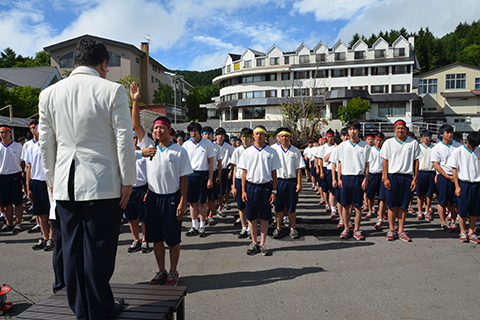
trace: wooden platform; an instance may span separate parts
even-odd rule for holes
[[[138,284],[111,284],[111,286],[115,299],[122,298],[125,300],[124,310],[116,316],[108,319],[174,319],[174,313],[177,320],[185,320],[185,297],[187,287],[183,286],[169,287],[160,285]],[[76,319],[75,316],[68,306],[66,294],[65,290],[63,290],[45,300],[38,302],[16,317],[18,319],[49,320],[64,320]]]

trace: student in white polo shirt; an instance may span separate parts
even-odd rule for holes
[[[447,164],[451,167],[454,180],[456,197],[458,197],[458,213],[460,229],[460,240],[463,242],[471,242],[479,245],[480,242],[475,233],[476,222],[479,221],[480,211],[480,150],[478,147],[480,144],[480,133],[475,131],[469,134],[464,145],[454,150]],[[467,217],[469,220],[469,229],[467,234],[466,227]]]
[[[25,167],[25,163],[21,160],[22,146],[18,143],[12,140],[12,130],[10,126],[6,125],[0,125],[0,135],[1,139],[0,146],[0,202],[5,209],[6,223],[1,229],[2,232],[12,231],[14,234],[22,231],[21,223],[23,215],[23,204],[22,200],[23,196],[22,189],[22,173]],[[16,223],[14,227],[13,223],[13,206],[15,206],[15,211]]]
[[[423,155],[423,157],[419,159],[419,165],[418,182],[416,190],[418,211],[416,219],[421,220],[425,219],[429,221],[433,221],[431,203],[435,187],[435,171],[432,163],[430,159],[433,146],[431,143],[431,132],[426,130],[421,133],[421,141],[420,145]],[[425,211],[423,211],[423,204],[425,204]]]
[[[460,147],[461,144],[452,140],[453,134],[453,128],[450,124],[445,124],[440,127],[439,131],[441,139],[432,149],[430,158],[434,168],[437,172],[438,211],[441,222],[442,229],[448,232],[458,232],[458,228],[455,223],[456,218],[458,211],[458,199],[455,193],[455,187],[453,181],[452,169],[447,163],[454,149]],[[450,211],[451,215],[451,221],[447,221],[445,212],[447,207]]]
[[[304,150],[303,155],[305,162],[305,173],[307,181],[307,182],[311,182],[310,163],[309,158],[311,149],[312,147],[313,141],[309,140],[307,146]]]
[[[267,234],[269,221],[272,217],[271,206],[275,201],[277,190],[276,191],[277,179],[276,169],[281,168],[280,160],[276,151],[272,148],[265,144],[267,133],[265,127],[259,125],[254,128],[253,133],[254,145],[244,151],[237,168],[243,169],[242,174],[242,198],[246,205],[246,215],[251,232],[252,242],[247,251],[247,255],[253,255],[260,252],[265,256],[269,256],[273,253],[265,245]],[[260,228],[261,240],[259,245],[257,241],[257,234],[258,228],[257,221],[260,217]]]
[[[215,137],[216,141],[214,143],[220,147],[220,151],[222,155],[222,167],[220,184],[219,189],[219,195],[217,212],[217,216],[222,218],[226,216],[222,211],[222,207],[226,201],[227,203],[230,195],[231,185],[228,178],[229,174],[230,162],[232,156],[235,148],[231,146],[226,142],[225,143],[226,132],[222,127],[216,129],[215,133]]]
[[[330,217],[332,218],[336,218],[337,212],[337,204],[335,198],[335,189],[332,185],[332,163],[330,159],[332,153],[335,147],[334,138],[334,131],[330,128],[326,133],[326,142],[317,153],[318,159],[318,166],[317,170],[318,172],[323,193],[323,197],[327,203],[326,204],[326,212],[331,212]]]
[[[365,240],[360,229],[360,225],[362,217],[362,213],[361,209],[363,201],[363,195],[368,185],[369,177],[370,145],[364,141],[359,139],[360,123],[356,120],[350,120],[346,125],[350,139],[336,147],[335,151],[330,160],[332,163],[332,173],[338,165],[338,179],[332,174],[332,183],[335,187],[338,184],[341,193],[340,202],[343,207],[341,214],[341,218],[344,222],[350,221],[353,207],[355,210],[355,223],[353,235],[356,240]],[[341,239],[346,239],[350,236],[349,225],[345,223],[344,228],[340,236]]]
[[[374,212],[374,204],[376,195],[378,199],[378,220],[374,227],[376,229],[381,229],[384,224],[384,220],[386,195],[386,190],[382,182],[383,160],[380,156],[381,149],[385,140],[385,137],[383,133],[379,132],[374,136],[374,145],[371,149],[370,156],[371,154],[369,165],[369,182],[367,186],[367,197],[368,203],[367,203],[369,211],[365,217],[367,219],[372,219]]]
[[[387,190],[386,195],[386,199],[388,210],[389,231],[386,236],[387,241],[394,241],[397,236],[395,232],[395,221],[398,216],[398,239],[409,243],[411,239],[404,230],[404,226],[406,217],[406,213],[412,194],[416,187],[418,176],[418,159],[423,156],[417,141],[407,137],[407,129],[405,121],[399,119],[394,123],[395,137],[386,140],[381,149],[380,156],[383,160],[383,169],[382,178],[384,185]]]
[[[301,170],[306,166],[299,149],[291,144],[291,129],[284,127],[280,127],[275,131],[279,142],[271,147],[276,150],[280,160],[281,168],[277,169],[277,193],[275,201],[276,228],[273,233],[273,238],[278,239],[282,237],[282,218],[288,214],[290,222],[290,232],[289,234],[292,239],[299,239],[299,234],[296,228],[296,206],[298,202],[298,195],[302,190],[302,175]]]
[[[191,138],[185,142],[182,146],[187,152],[194,173],[188,176],[188,183],[187,202],[190,203],[190,210],[192,222],[192,226],[185,236],[197,236],[206,237],[205,227],[207,215],[207,190],[214,187],[213,177],[215,152],[212,142],[202,138],[201,135],[203,128],[199,123],[193,122],[188,125],[187,129]],[[200,226],[198,221],[200,216]]]
[[[220,150],[220,148],[217,144],[213,143],[212,139],[214,134],[213,132],[213,128],[209,126],[205,126],[203,129],[202,136],[203,139],[211,142],[215,152],[214,161],[213,182],[214,180],[213,188],[207,190],[207,218],[206,223],[209,225],[214,225],[215,223],[213,217],[215,213],[218,199],[219,195],[220,182],[222,169],[222,163],[223,155]]]
[[[239,239],[247,238],[250,230],[247,223],[246,216],[246,209],[245,203],[242,199],[242,169],[238,168],[242,155],[245,150],[253,145],[253,137],[252,139],[253,130],[249,128],[243,128],[241,131],[241,138],[243,145],[235,149],[231,158],[230,163],[232,165],[234,181],[232,185],[232,195],[236,197],[237,203],[237,208],[239,212],[239,216],[240,222],[242,229],[238,235]]]

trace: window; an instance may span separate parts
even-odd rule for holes
[[[265,119],[265,107],[245,107],[247,108],[243,108],[243,119]]]
[[[392,85],[392,93],[404,93],[409,91],[409,85],[407,84],[398,84],[396,85]]]
[[[73,62],[73,52],[71,52],[65,55],[60,58],[60,68],[72,68],[74,67]]]
[[[231,65],[228,65],[227,68],[227,73],[231,72]]]
[[[465,89],[466,85],[466,74],[447,74],[446,77],[446,89]]]
[[[465,123],[465,118],[457,118],[459,119],[454,119],[454,123]]]
[[[299,72],[294,72],[294,79],[308,79],[309,77],[309,71],[297,71]]]
[[[371,88],[371,93],[388,93],[388,87],[385,85],[372,85]]]
[[[253,91],[249,91],[251,92],[245,92],[245,98],[248,99],[253,98]]]
[[[290,95],[290,89],[282,89],[281,92],[281,96],[284,97],[289,97]]]
[[[334,69],[333,71],[332,69],[332,73],[331,76],[336,78],[337,77],[347,77],[348,75],[348,69]]]
[[[121,65],[121,57],[117,54],[112,52],[108,52],[110,56],[110,58],[109,62],[107,66],[112,67],[120,67]]]
[[[328,70],[315,70],[313,75],[314,78],[328,78]]]
[[[151,77],[151,81],[153,84],[154,81],[154,77],[152,75]]]
[[[265,97],[265,92],[263,91],[253,91],[253,97],[256,98],[261,98]]]
[[[271,79],[271,75],[265,74],[261,75],[251,76],[245,76],[241,78],[241,83],[259,82],[266,81],[268,80],[266,79]],[[236,82],[234,81],[235,82],[231,84],[236,84]],[[231,80],[236,80],[237,79],[233,79]]]
[[[140,61],[138,57],[135,58],[136,63],[139,63]]]
[[[384,104],[379,104],[378,109],[378,116],[385,117],[401,117],[405,116],[406,111],[406,107],[405,103],[382,103]]]
[[[392,74],[405,74],[410,73],[410,67],[408,66],[392,66]]]
[[[242,77],[242,83],[246,83],[253,82],[253,76],[250,76],[246,77]]]
[[[302,88],[300,89],[294,89],[294,96],[309,96],[309,88]]]
[[[270,65],[279,65],[279,58],[277,57],[275,58],[270,58]]]
[[[328,90],[328,88],[314,88],[314,93],[313,91],[314,96],[324,96]]]
[[[251,66],[251,60],[246,60],[248,61],[244,61],[244,68],[250,68]]]
[[[317,64],[318,62],[322,62],[326,61],[326,54],[324,53],[320,54],[316,54],[316,60]]]
[[[240,62],[238,62],[234,64],[234,70],[239,70],[240,68]]]
[[[238,120],[238,108],[230,108],[230,110],[225,110],[225,120],[227,121],[234,120]]]
[[[266,76],[265,74],[263,75],[257,75],[253,77],[253,82],[257,82],[266,81]]]
[[[480,88],[480,78],[475,78],[475,90],[479,90]]]
[[[432,94],[436,94],[437,92],[437,79],[429,79],[428,82],[428,92]]]
[[[364,76],[368,75],[368,68],[355,68],[351,69],[351,76]]]
[[[365,51],[355,51],[354,54],[354,58],[355,60],[360,59],[364,59],[365,57]]]
[[[269,75],[269,80],[272,81],[276,81],[277,79],[277,74],[275,73]]]
[[[351,89],[354,90],[366,90],[366,86],[352,86]]]
[[[282,73],[282,80],[290,80],[290,73]]]
[[[309,63],[309,55],[300,55],[299,58],[299,63],[302,64]]]
[[[290,64],[288,55],[287,57],[284,57],[284,64]]]
[[[419,80],[419,94],[425,94],[429,93],[432,94],[436,94],[437,92],[437,79],[425,79],[423,80]]]
[[[380,50],[375,50],[375,58],[384,58],[385,56],[385,49],[378,49]]]
[[[388,73],[388,67],[372,67],[372,75],[387,75]]]
[[[156,66],[152,66],[152,71],[157,72],[157,67]]]
[[[265,97],[276,97],[277,95],[277,91],[275,90],[268,90],[266,91],[265,92]]]
[[[258,59],[256,60],[256,64],[257,68],[259,66],[265,66],[265,59],[263,58],[262,59]]]
[[[345,60],[345,52],[338,52],[340,53],[335,53],[335,61],[338,61]]]
[[[394,56],[397,57],[401,57],[405,56],[405,48],[395,48],[394,51]]]
[[[158,83],[158,78],[155,78],[155,82]]]

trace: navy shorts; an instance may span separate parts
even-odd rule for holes
[[[272,218],[271,206],[269,202],[269,199],[272,193],[272,185],[270,182],[263,184],[254,184],[247,181],[246,189],[248,200],[246,204],[246,218],[250,221],[255,220],[259,218],[262,220],[267,221]]]
[[[325,178],[329,193],[335,194],[336,188],[333,187],[332,180],[332,170],[326,169],[325,172]],[[326,189],[325,191],[327,191]]]
[[[367,199],[371,199],[370,200],[374,199],[377,194],[379,200],[381,200],[385,201],[386,199],[386,189],[382,180],[382,175],[383,174],[380,173],[376,174],[369,174],[369,181],[367,187]]]
[[[480,216],[480,183],[472,183],[459,180],[459,184],[461,189],[461,195],[458,199],[458,214],[463,218],[467,218],[468,215],[473,216]]]
[[[275,212],[282,212],[285,207],[290,214],[296,212],[296,206],[298,202],[298,194],[296,191],[297,179],[293,178],[294,179],[277,179],[277,193],[275,201]]]
[[[207,187],[207,199],[214,201],[218,200],[219,194],[219,190],[220,186],[216,183],[216,180],[218,175],[218,171],[216,169],[213,173],[213,182],[214,184],[213,188],[209,189]]]
[[[33,215],[48,215],[50,210],[50,203],[48,193],[48,189],[46,181],[35,180],[31,180],[31,184],[30,187],[32,191],[33,195],[33,206],[32,211]]]
[[[320,179],[320,185],[321,189],[325,192],[327,192],[329,191],[329,187],[327,182],[326,180],[326,176],[325,174],[327,169],[325,168],[327,167],[322,167],[322,168],[324,175],[324,179]]]
[[[209,171],[194,171],[193,173],[187,176],[187,202],[191,204],[198,203],[202,204],[206,203],[207,195],[207,187],[208,177]]]
[[[426,196],[430,198],[434,196],[433,195],[435,188],[435,172],[433,171],[418,171],[418,181],[416,189],[416,193],[417,197],[421,197],[426,195]]]
[[[180,199],[180,189],[178,191],[172,194],[162,195],[149,191],[146,199],[144,220],[145,222],[145,239],[149,242],[164,242],[169,246],[175,246],[181,242],[181,227],[182,221],[177,219],[176,212]]]
[[[311,160],[310,163],[310,170],[313,177],[315,178],[316,182],[318,182],[320,178],[319,177],[316,172],[316,168],[314,164],[314,160]]]
[[[413,176],[408,174],[388,174],[388,178],[391,184],[391,190],[386,190],[386,203],[387,207],[391,208],[398,207],[404,210],[408,208],[411,199],[412,193],[410,189]]]
[[[308,159],[304,159],[305,167],[306,170],[310,170],[310,164]]]
[[[219,189],[219,195],[221,196],[226,194],[227,192],[227,191],[231,190],[231,186],[229,178],[228,180],[229,170],[227,169],[223,169],[221,175],[221,179]]]
[[[236,178],[235,181],[235,186],[237,193],[236,199],[237,201],[237,207],[240,211],[241,210],[245,209],[246,206],[242,199],[242,183],[241,179]]]
[[[340,203],[343,205],[348,205],[352,204],[356,207],[361,207],[363,203],[363,196],[364,192],[361,186],[364,179],[364,175],[342,175],[342,181],[343,187],[339,189],[341,194],[341,199]]]
[[[448,180],[443,176],[440,174],[438,174],[437,182],[438,196],[438,205],[445,207],[450,203],[453,206],[457,207],[458,205],[458,198],[455,194],[455,187],[454,183]]]
[[[9,205],[18,205],[22,204],[23,195],[22,190],[22,173],[18,171],[18,173],[6,175],[0,175],[0,200],[1,204],[5,207]]]
[[[124,216],[127,221],[137,220],[144,221],[145,204],[144,199],[146,193],[149,186],[145,185],[144,186],[134,187],[132,188],[132,192],[127,206],[124,211]]]

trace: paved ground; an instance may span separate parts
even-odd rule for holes
[[[217,220],[218,224],[207,229],[209,236],[205,238],[183,238],[179,270],[182,284],[188,286],[186,309],[188,319],[348,319],[425,319],[478,318],[480,313],[480,305],[477,292],[479,287],[480,246],[459,243],[458,236],[441,231],[438,218],[433,222],[417,221],[409,214],[406,228],[413,239],[412,243],[385,241],[385,230],[377,231],[372,228],[375,221],[363,221],[362,226],[367,240],[361,242],[351,239],[344,241],[338,239],[339,231],[335,228],[337,221],[329,218],[313,193],[305,184],[306,189],[301,195],[298,208],[300,239],[294,241],[287,237],[280,240],[268,238],[267,243],[274,252],[271,257],[245,255],[249,240],[237,240],[238,227],[233,227],[233,210],[228,211],[229,217]],[[0,283],[9,285],[35,302],[50,296],[53,273],[51,269],[51,253],[30,250],[37,241],[38,235],[23,232],[18,235],[0,234]],[[120,236],[116,270],[111,282],[120,283],[139,283],[149,281],[156,271],[153,253],[126,253],[132,240],[126,224]],[[8,315],[14,316],[30,306],[31,302],[13,291],[7,298],[16,304]],[[191,226],[185,218],[184,229]]]

